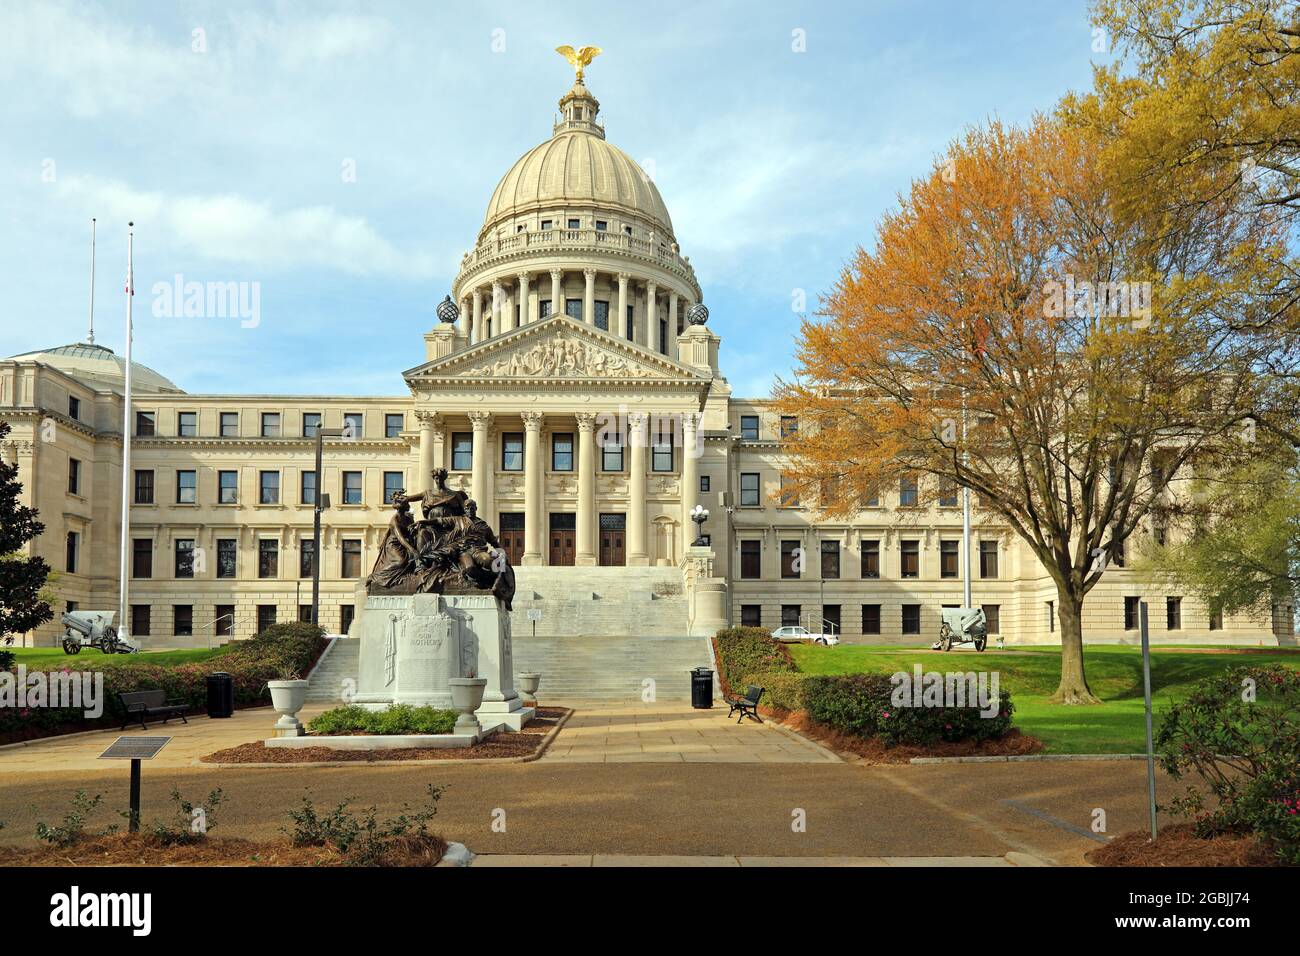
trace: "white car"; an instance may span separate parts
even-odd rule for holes
[[[840,643],[839,637],[832,633],[814,633],[802,626],[783,626],[771,632],[771,636],[776,640],[787,643],[795,643],[808,641],[825,646],[836,645]]]

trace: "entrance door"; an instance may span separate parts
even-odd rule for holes
[[[623,566],[625,562],[625,514],[601,514],[599,520],[600,535],[599,552],[599,565],[604,566]]]
[[[520,566],[525,548],[525,517],[523,513],[501,513],[500,518],[500,540],[502,549],[506,552],[509,563],[514,567]]]
[[[550,517],[549,546],[548,563],[552,566],[574,566],[576,554],[576,515],[569,513],[552,513]]]

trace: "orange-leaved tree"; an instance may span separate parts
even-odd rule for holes
[[[1058,703],[1095,703],[1084,673],[1081,614],[1086,596],[1153,510],[1168,506],[1171,481],[1231,465],[1249,455],[1253,419],[1276,401],[1270,363],[1289,361],[1272,338],[1251,335],[1242,319],[1278,278],[1258,252],[1277,243],[1277,232],[1228,194],[1190,223],[1179,242],[1152,247],[1140,219],[1122,219],[1114,181],[1096,161],[1098,146],[1089,133],[1040,116],[1022,130],[996,123],[969,132],[882,218],[873,250],[859,249],[824,302],[819,317],[802,322],[795,380],[777,383],[781,412],[801,416],[798,432],[788,440],[787,491],[812,496],[825,514],[847,516],[906,477],[918,479],[923,503],[945,485],[963,486],[978,496],[982,520],[1004,523],[1025,541],[1056,588],[1062,646]]]

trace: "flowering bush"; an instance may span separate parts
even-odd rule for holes
[[[1165,810],[1195,818],[1198,833],[1203,836],[1235,831],[1251,831],[1270,846],[1284,863],[1300,865],[1300,672],[1276,665],[1237,667],[1198,682],[1190,694],[1171,708],[1154,739],[1162,767],[1176,780],[1190,773],[1198,776],[1218,802],[1207,811],[1202,790],[1191,786]]]

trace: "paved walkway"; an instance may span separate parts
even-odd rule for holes
[[[734,717],[728,720],[726,706],[694,711],[686,702],[657,703],[564,703],[576,709],[542,760],[548,762],[755,763],[814,763],[841,762],[834,753],[772,723],[760,724],[748,719],[738,724]]]
[[[470,864],[476,867],[776,867],[1004,867],[1021,865],[1042,866],[1042,861],[1019,854],[1020,862],[1014,862],[1004,857],[825,857],[703,856],[574,854],[567,855],[480,854]]]

